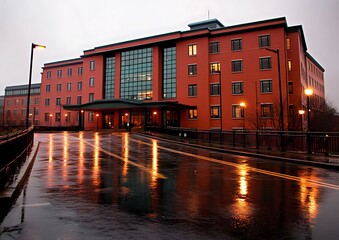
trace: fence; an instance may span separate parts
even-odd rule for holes
[[[297,151],[313,153],[335,154],[339,154],[339,133],[301,132],[297,132],[257,131],[247,130],[241,131],[237,130],[231,131],[205,130],[201,130],[190,128],[182,128],[166,127],[162,128],[158,127],[147,127],[148,131],[156,132],[180,137],[190,139],[195,139],[198,141],[211,142],[211,143],[215,142],[235,147],[241,147],[268,150],[291,151]]]
[[[26,153],[31,147],[33,143],[34,137],[34,132],[33,128],[15,132],[10,134],[4,135],[0,137],[0,156],[1,154],[0,163],[0,190],[4,189],[13,180],[14,176],[18,171],[26,158]]]

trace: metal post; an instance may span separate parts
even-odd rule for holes
[[[310,97],[311,96],[307,95],[307,119],[308,117],[307,122],[308,126],[306,127],[308,127],[307,136],[308,152],[310,154],[312,153],[311,146],[311,138],[310,134],[311,130],[310,119]]]
[[[28,91],[27,100],[26,117],[26,129],[28,129],[29,125],[29,113],[30,97],[31,84],[32,72],[33,56],[33,52],[35,45],[36,44],[32,43],[31,48],[30,66],[29,78]]]

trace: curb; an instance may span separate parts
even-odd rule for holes
[[[1,192],[0,193],[0,201],[13,201],[20,191],[28,177],[30,173],[37,154],[39,148],[40,142],[38,142],[33,148],[31,153],[30,153],[28,158],[24,164],[20,169],[20,171],[15,181],[5,190]]]
[[[150,136],[157,139],[165,139],[168,141],[170,141],[178,144],[179,143],[182,145],[209,150],[225,153],[233,154],[250,157],[262,158],[270,160],[278,160],[291,163],[307,165],[312,166],[325,168],[330,169],[339,170],[339,165],[335,165],[326,163],[319,162],[315,162],[304,160],[292,158],[282,157],[278,156],[255,153],[250,152],[233,150],[229,149],[221,149],[219,148],[202,145],[191,143],[184,142],[171,139],[165,137],[149,135],[149,134],[138,133],[138,134],[143,135]]]

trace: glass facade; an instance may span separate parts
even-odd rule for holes
[[[132,50],[130,51],[122,52],[121,57],[121,77],[120,90],[121,98],[126,98],[130,99],[141,100],[152,99],[153,95],[152,87],[152,83],[153,67],[152,63],[153,59],[152,48],[144,48],[142,49]]]
[[[163,98],[176,98],[176,47],[171,47],[167,48],[164,48],[163,53]]]
[[[116,61],[115,56],[111,57],[106,58],[106,70],[105,75],[104,94],[104,98],[107,99],[114,99],[115,97],[115,65]]]

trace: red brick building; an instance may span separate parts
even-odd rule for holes
[[[288,27],[285,17],[231,26],[225,26],[216,19],[190,24],[190,30],[174,32],[94,48],[85,51],[80,58],[45,64],[43,68],[40,97],[39,124],[53,126],[80,125],[83,129],[110,128],[123,128],[130,124],[134,127],[144,127],[148,124],[163,126],[178,126],[187,128],[232,130],[233,129],[280,129],[289,130],[301,129],[303,125],[297,110],[306,109],[306,98],[303,90],[310,87],[315,90],[312,98],[319,102],[324,101],[324,69],[307,51],[306,41],[301,26]]]

